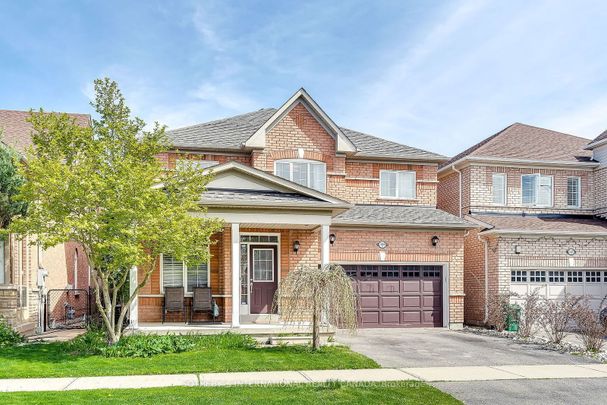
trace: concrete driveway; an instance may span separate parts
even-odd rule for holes
[[[434,329],[363,329],[352,335],[345,331],[337,331],[337,342],[350,346],[353,350],[372,358],[384,367],[430,367],[453,366],[483,366],[573,364],[593,363],[597,362],[583,357],[543,350],[533,345],[523,345],[504,339],[436,328]],[[586,405],[595,404],[604,404],[607,397],[607,379],[517,380],[453,382],[437,382],[431,384],[468,404],[561,404],[582,403]]]

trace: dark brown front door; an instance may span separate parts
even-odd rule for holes
[[[278,278],[277,247],[269,245],[251,245],[249,255],[250,259],[251,299],[250,313],[255,314],[265,314],[272,313],[272,305],[275,292],[277,288]]]
[[[442,326],[442,266],[436,265],[343,265],[344,269],[353,280],[353,284],[359,294],[360,316],[360,323],[362,327],[423,327]]]

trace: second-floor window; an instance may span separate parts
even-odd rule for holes
[[[493,204],[500,205],[506,205],[506,196],[507,182],[505,173],[494,173],[492,176],[492,193],[493,195],[492,200]]]
[[[380,170],[380,197],[385,198],[414,199],[416,198],[416,173],[413,171]]]
[[[204,160],[182,159],[177,159],[176,164],[176,166],[187,165],[191,165],[200,169],[204,169],[217,165],[219,162],[211,160]]]
[[[275,162],[275,175],[307,187],[314,189],[318,191],[325,192],[326,188],[326,166],[324,162],[313,161],[302,159],[289,159],[287,160],[280,160]]]
[[[530,174],[521,176],[522,190],[522,204],[526,205],[542,207],[548,207],[552,206],[553,196],[553,180],[552,176],[548,176],[537,174]]]
[[[581,196],[580,177],[567,177],[567,206],[574,208],[579,208],[580,204]]]

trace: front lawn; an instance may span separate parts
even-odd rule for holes
[[[210,387],[179,387],[146,389],[43,392],[0,394],[0,404],[57,404],[61,405],[89,403],[110,404],[155,404],[159,403],[184,404],[237,404],[252,403],[275,404],[390,404],[460,404],[460,402],[451,396],[421,382],[385,382],[381,383],[361,383],[357,384],[335,383],[305,385]]]
[[[41,343],[1,348],[0,353],[0,378],[57,377],[152,374],[163,374],[254,371],[379,368],[378,364],[363,355],[353,352],[349,348],[340,346],[326,346],[315,352],[306,346],[252,347],[247,337],[241,337],[233,335],[200,336],[191,338],[196,340],[195,347],[179,353],[159,354],[147,358],[137,357],[110,357],[80,353],[69,343]]]

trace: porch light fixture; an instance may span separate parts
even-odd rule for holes
[[[431,239],[432,246],[436,247],[438,245],[439,241],[440,240],[438,236],[433,236]]]
[[[297,239],[295,242],[294,240],[293,247],[293,251],[297,254],[300,248],[300,243]]]
[[[336,239],[336,235],[334,234],[330,234],[329,237],[329,241],[332,246],[335,243]]]
[[[515,245],[514,248],[514,253],[516,254],[520,254],[521,252],[521,246],[519,245]]]

